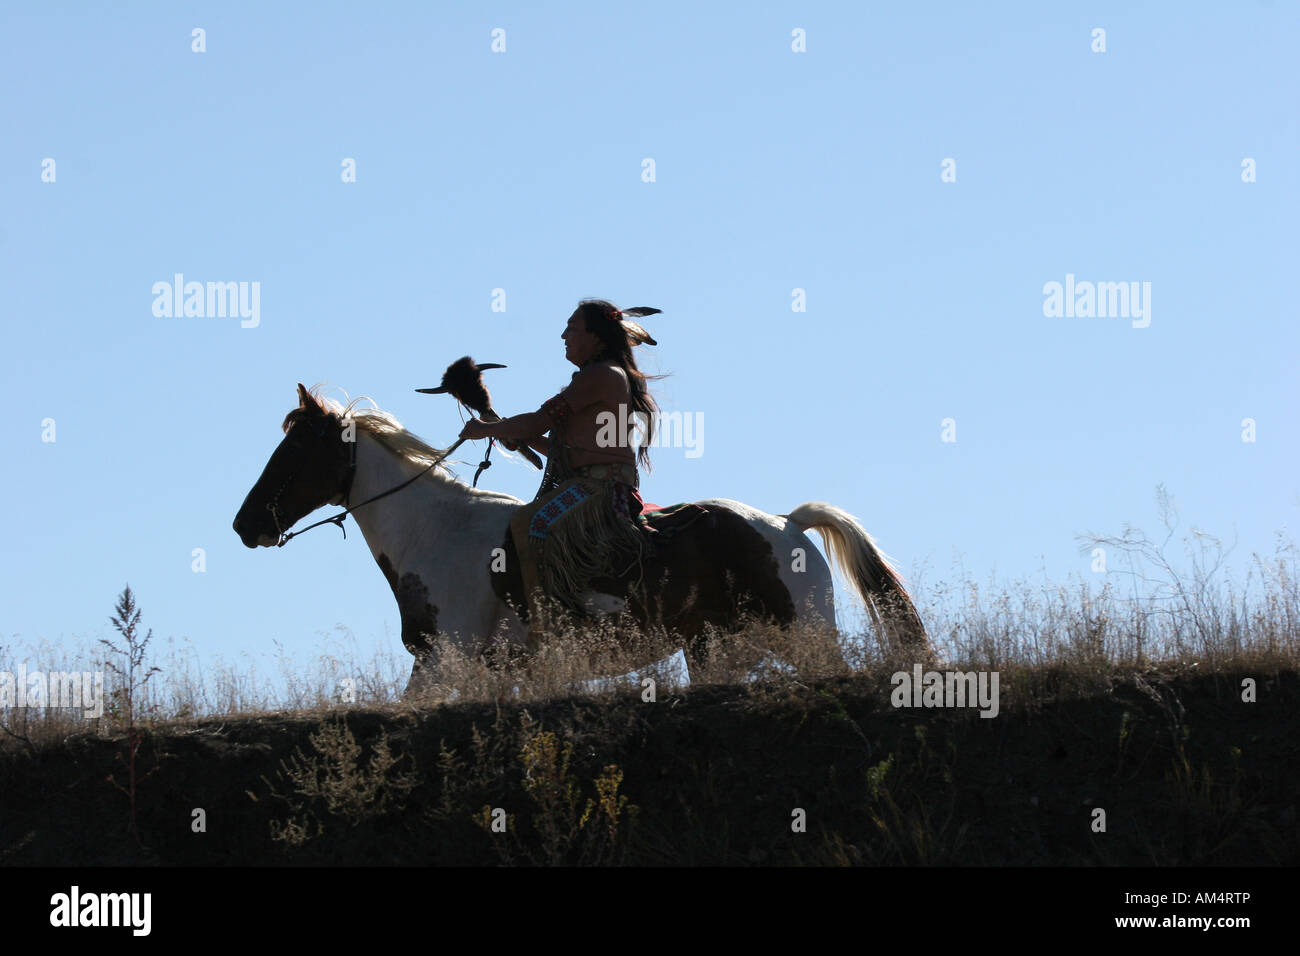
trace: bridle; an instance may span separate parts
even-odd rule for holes
[[[282,547],[299,534],[325,524],[336,524],[346,538],[346,530],[343,523],[347,516],[365,505],[401,490],[440,464],[456,450],[466,439],[460,439],[438,456],[425,468],[396,486],[369,498],[355,506],[348,506],[351,489],[357,469],[357,442],[354,435],[351,445],[349,468],[344,484],[344,511],[336,515],[323,519],[297,531],[283,531],[277,506],[279,497],[297,476],[297,471],[292,472],[264,507],[271,513],[279,538],[276,547]],[[475,473],[473,483],[475,488],[481,472],[492,465],[489,459],[494,440],[490,439],[484,457]]]
[[[294,469],[267,502],[265,508],[271,515],[278,537],[277,547],[281,547],[297,534],[324,523],[336,522],[346,538],[346,532],[341,522],[352,509],[345,510],[342,514],[329,518],[296,532],[285,532],[282,525],[278,505],[281,495],[297,477],[298,471]],[[351,489],[356,471],[357,441],[349,442],[351,446],[348,471],[344,486],[344,505],[348,505]],[[318,436],[323,437],[323,431]]]

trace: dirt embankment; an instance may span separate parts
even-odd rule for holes
[[[699,687],[646,702],[637,694],[511,704],[279,715],[159,726],[146,731],[136,760],[135,837],[132,832],[126,739],[80,735],[32,749],[14,745],[0,752],[0,863],[8,865],[187,864],[455,864],[540,863],[700,864],[1299,864],[1300,678],[1295,672],[1203,674],[1165,671],[1113,676],[1083,688],[1075,675],[1055,672],[1002,674],[1000,714],[991,720],[960,709],[894,709],[887,674],[804,684]],[[1243,676],[1257,680],[1257,703],[1241,701]]]

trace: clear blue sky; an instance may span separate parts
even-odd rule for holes
[[[414,394],[460,354],[511,365],[490,382],[503,414],[532,410],[569,380],[559,333],[578,299],[592,295],[665,310],[646,323],[661,344],[639,352],[664,407],[705,416],[703,456],[660,448],[642,492],[658,503],[726,495],[775,513],[818,498],[851,510],[908,572],[945,573],[956,554],[976,576],[1088,573],[1074,534],[1157,524],[1152,491],[1166,482],[1187,522],[1239,540],[1238,557],[1265,550],[1297,519],[1297,175],[1297,4],[1233,4],[349,4],[5,4],[0,15],[0,270],[5,298],[5,526],[2,639],[98,637],[125,581],[136,590],[149,626],[226,658],[272,646],[307,655],[335,624],[400,652],[396,603],[359,534],[320,529],[281,550],[246,551],[229,525],[276,443],[298,380],[368,395],[433,444],[449,444],[461,425],[451,400]],[[155,318],[151,287],[178,272],[193,280],[260,282],[260,326],[245,330],[237,319]],[[1151,282],[1151,320],[1044,317],[1044,283],[1081,280]],[[485,484],[531,498],[538,474],[521,462],[494,466]],[[194,547],[207,549],[207,573],[190,572]],[[507,312],[491,312],[492,289],[506,289]],[[791,312],[792,289],[806,289],[807,312]],[[1106,53],[1091,52],[1093,27],[1106,29]],[[1241,419],[1257,421],[1257,442],[1241,441]],[[957,182],[941,183],[941,162],[956,159]],[[1241,182],[1243,158],[1255,159],[1258,182]],[[191,52],[193,27],[206,30],[206,53]],[[793,29],[806,30],[807,53],[791,52]],[[957,443],[939,440],[947,417],[957,421]],[[56,420],[57,442],[41,442],[43,419]],[[495,27],[506,30],[506,53],[490,51]],[[357,183],[339,178],[347,157],[356,159]],[[56,160],[56,182],[41,182],[43,159]],[[644,158],[656,161],[656,182],[641,181]]]

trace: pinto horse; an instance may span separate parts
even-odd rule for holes
[[[349,505],[372,554],[394,592],[400,613],[402,642],[415,657],[405,696],[420,696],[431,689],[438,663],[435,636],[447,636],[466,654],[477,654],[498,635],[522,647],[528,638],[517,561],[500,559],[514,556],[508,522],[523,502],[510,495],[467,487],[442,466],[446,451],[427,445],[385,411],[321,399],[298,384],[298,404],[281,423],[284,436],[234,518],[233,528],[247,548],[281,546],[293,524],[324,505]],[[743,611],[785,623],[819,618],[833,627],[835,618],[831,570],[804,532],[817,529],[832,556],[894,646],[928,657],[929,647],[924,627],[899,577],[870,536],[849,513],[826,503],[806,502],[785,515],[767,514],[737,501],[717,498],[698,502],[708,516],[675,534],[659,563],[646,562],[645,580],[653,586],[660,625],[665,607],[690,666],[700,660],[709,629],[734,630]],[[627,608],[642,626],[651,624],[649,607],[620,596],[614,581],[605,594],[593,593],[591,605],[608,610]]]

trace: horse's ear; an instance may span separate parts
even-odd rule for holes
[[[309,409],[317,405],[308,392],[308,391],[302,383],[298,383],[297,387],[300,406]]]

